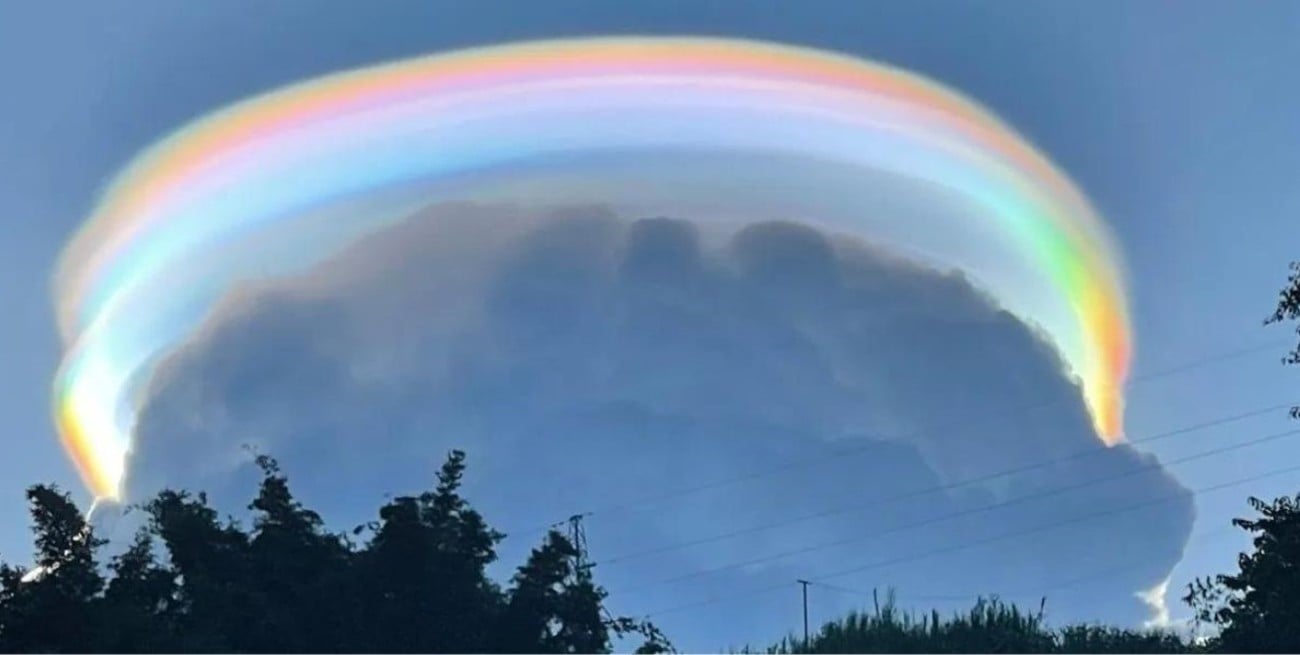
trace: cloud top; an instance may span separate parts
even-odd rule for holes
[[[902,557],[1179,493],[1181,500],[919,561],[872,569],[836,581],[853,589],[897,586],[905,603],[909,596],[1039,589],[1096,572],[1122,570],[1048,595],[1052,617],[1137,622],[1146,609],[1133,593],[1163,581],[1180,556],[1194,517],[1191,496],[1147,454],[1098,442],[1077,382],[1052,343],[958,273],[936,271],[873,244],[789,222],[758,222],[728,231],[668,217],[632,220],[599,205],[533,212],[510,206],[450,204],[428,208],[397,227],[371,236],[301,278],[247,285],[227,300],[187,345],[162,363],[145,397],[127,493],[136,498],[166,484],[208,489],[219,504],[237,510],[256,473],[239,447],[246,442],[280,458],[304,499],[344,525],[365,520],[379,494],[420,489],[447,448],[465,448],[471,455],[470,497],[506,532],[666,492],[668,499],[593,514],[587,525],[597,561],[662,548],[658,553],[599,565],[618,610],[635,614],[722,592]],[[778,598],[755,598],[664,621],[688,645],[724,620],[744,634],[767,635],[788,610]],[[1043,466],[951,491],[886,503],[884,499],[1031,464]],[[769,523],[775,527],[680,548],[673,545]],[[819,600],[827,614],[855,603],[852,597]],[[673,492],[736,478],[744,481],[673,496]],[[790,520],[842,508],[817,520]],[[504,548],[528,548],[523,536]]]

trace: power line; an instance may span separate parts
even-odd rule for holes
[[[1300,429],[1294,429],[1216,448],[1164,462],[1153,460],[1137,468],[1044,491],[1018,496],[996,503],[966,509],[955,512],[895,526],[882,531],[814,544],[707,569],[702,569],[634,588],[638,589],[674,583],[703,576],[773,561],[839,546],[875,539],[907,530],[932,525],[1033,501],[1161,469],[1165,466],[1184,463],[1289,437],[1300,434]],[[612,593],[628,593],[629,589],[624,591]]]
[[[993,481],[997,479],[1048,467],[1089,456],[1109,452],[1107,448],[1094,447],[1050,459],[1027,464],[946,484],[938,485],[861,503],[855,503],[787,519],[751,526],[692,540],[672,543],[605,559],[597,562],[604,565],[614,564],[658,554],[706,544],[817,519],[884,506],[892,503]],[[1291,403],[1280,403],[1182,427],[1145,437],[1130,440],[1128,444],[1146,444],[1176,436],[1263,415],[1289,407]]]
[[[915,561],[936,555],[951,553],[968,548],[1051,530],[1068,525],[1133,511],[1183,498],[1183,494],[1170,494],[1114,509],[1078,516],[1025,530],[1014,531],[984,539],[962,543],[947,547],[861,565],[809,578],[810,582],[816,583],[854,573]],[[708,605],[734,598],[759,595],[781,589],[788,589],[788,582],[751,589],[737,594],[724,594],[693,602],[664,608],[647,613],[647,617],[660,615]],[[1300,471],[1300,465],[1294,465],[1263,473],[1190,491],[1193,496],[1200,496],[1276,476]]]
[[[1130,561],[1121,565],[1104,568],[1039,587],[1008,592],[992,592],[957,594],[912,594],[905,592],[901,594],[904,599],[926,602],[967,602],[985,598],[1016,598],[1041,597],[1050,592],[1105,578],[1135,569],[1150,566],[1151,562],[1141,561]],[[1229,525],[1190,538],[1185,547],[1202,546],[1220,537],[1239,532],[1236,526]],[[868,597],[875,593],[816,581],[813,585],[846,594]],[[881,585],[885,588],[893,589],[893,585]]]
[[[1120,508],[1095,512],[1030,529],[974,541],[954,547],[937,549],[894,559],[844,569],[813,578],[815,580],[823,580],[879,568],[902,562],[918,560],[935,555],[944,554],[971,547],[996,542],[1015,537],[1042,532],[1072,524],[1119,514],[1171,502],[1183,497],[1183,494],[1170,494]],[[1263,474],[1209,486],[1193,491],[1192,496],[1218,491],[1273,476],[1300,471],[1300,465],[1292,465]]]
[[[1291,344],[1290,339],[1282,339],[1221,352],[1160,369],[1134,378],[1131,382],[1136,383],[1169,376],[1211,364],[1277,348],[1288,348]]]
[[[583,516],[605,515],[642,505],[650,504],[759,479],[780,473],[816,465],[867,452],[875,446],[875,441],[856,446],[840,449],[815,457],[758,470],[693,486],[633,498],[582,512]],[[1179,374],[1208,365],[1279,347],[1290,342],[1276,341],[1221,352],[1134,377],[1129,383],[1133,385]],[[900,440],[918,437],[950,425],[969,424],[969,417],[955,416],[948,420],[942,421],[895,436],[873,435],[877,438]],[[1065,397],[1002,409],[978,419],[984,421],[1021,414],[1062,403]],[[563,521],[507,533],[514,536],[526,536],[548,531]]]

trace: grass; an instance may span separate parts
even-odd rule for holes
[[[853,612],[842,618],[825,624],[807,643],[792,635],[762,651],[743,649],[742,653],[763,652],[773,654],[802,653],[1185,653],[1197,651],[1183,637],[1173,632],[1158,630],[1133,630],[1101,625],[1081,624],[1054,629],[1044,622],[1042,606],[1034,613],[995,598],[978,600],[969,611],[944,617],[937,611],[918,613],[897,609],[891,592],[883,604],[871,611]]]

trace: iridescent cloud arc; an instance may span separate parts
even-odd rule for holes
[[[66,354],[54,385],[55,415],[61,438],[90,489],[98,497],[116,498],[122,490],[141,393],[161,358],[192,337],[220,299],[242,281],[298,272],[409,212],[409,202],[437,200],[412,196],[379,212],[379,198],[400,189],[518,167],[545,170],[552,162],[598,153],[604,162],[659,152],[751,153],[830,162],[906,176],[955,193],[977,210],[990,239],[1009,245],[1055,299],[1041,307],[1022,301],[1023,313],[1046,329],[1079,379],[1099,436],[1109,444],[1122,440],[1122,391],[1133,344],[1120,262],[1106,228],[1081,192],[1042,154],[987,110],[936,83],[895,68],[821,51],[741,40],[621,37],[537,42],[461,51],[329,75],[246,100],[187,125],[138,156],[113,182],[63,253],[55,282],[55,304]],[[681,180],[726,175],[725,171],[690,170],[690,158],[682,157]],[[1014,301],[1016,284],[990,288],[1001,299]],[[803,167],[791,165],[788,178],[814,188],[817,180],[799,180]]]

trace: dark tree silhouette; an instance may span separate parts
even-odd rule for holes
[[[1192,581],[1183,600],[1191,605],[1199,622],[1219,629],[1214,638],[1217,648],[1234,652],[1300,652],[1300,496],[1279,498],[1270,503],[1255,497],[1248,498],[1249,505],[1260,515],[1256,519],[1237,518],[1232,523],[1254,534],[1254,552],[1239,554],[1237,574],[1224,574]],[[1277,307],[1265,321],[1265,325],[1300,319],[1300,262],[1292,262],[1287,283],[1279,293]],[[1282,359],[1287,364],[1300,364],[1300,343]],[[1300,419],[1300,406],[1291,408],[1291,415]],[[1300,325],[1295,332],[1300,336]]]
[[[329,629],[321,630],[318,625],[320,617],[338,615],[331,603],[343,590],[340,573],[347,565],[350,553],[341,536],[325,533],[320,515],[305,508],[291,496],[286,478],[281,474],[277,462],[261,454],[255,461],[264,474],[258,495],[248,508],[254,511],[254,531],[249,544],[248,556],[252,590],[267,613],[262,624],[267,630],[260,643],[269,650],[298,652],[329,650],[332,642],[323,638],[329,636]]]
[[[175,603],[178,590],[174,574],[159,564],[155,555],[153,534],[145,528],[136,533],[131,546],[108,565],[113,576],[100,603],[105,627],[103,638],[104,650],[111,652],[131,652],[176,650],[174,618]]]
[[[203,494],[193,496],[185,492],[165,491],[145,506],[151,518],[151,527],[165,546],[172,571],[181,582],[176,596],[177,616],[173,626],[178,636],[184,636],[184,650],[200,652],[267,650],[261,647],[271,631],[268,607],[256,593],[249,554],[249,536],[232,522],[221,522]]]
[[[416,497],[399,496],[381,508],[377,530],[368,548],[360,554],[351,590],[362,613],[361,624],[385,627],[376,633],[355,635],[372,643],[353,643],[354,648],[398,652],[428,652],[435,651],[480,652],[491,649],[491,617],[500,612],[499,590],[485,575],[485,567],[496,559],[494,547],[502,539],[458,493],[465,465],[463,452],[454,451],[440,470],[436,490]]]
[[[82,652],[87,645],[97,643],[103,623],[95,612],[96,600],[105,583],[96,563],[96,552],[104,543],[95,537],[82,514],[67,494],[52,486],[37,485],[28,490],[27,496],[31,509],[36,548],[34,569],[29,570],[0,566],[0,641],[4,651]]]
[[[545,653],[598,652],[608,651],[610,628],[601,614],[601,606],[605,593],[592,582],[590,568],[576,566],[577,551],[572,543],[560,533],[551,531],[542,546],[533,550],[526,564],[520,567],[515,575],[502,627],[505,640],[500,647],[509,652],[535,651]]]
[[[1292,262],[1290,266],[1291,271],[1286,285],[1280,292],[1277,306],[1273,313],[1265,320],[1266,325],[1286,321],[1297,321],[1300,317],[1300,262]],[[1282,360],[1288,364],[1300,364],[1300,340],[1298,340],[1296,347]],[[1300,404],[1291,409],[1292,418],[1300,418]],[[1300,323],[1295,328],[1296,335],[1300,338]]]
[[[1189,585],[1185,601],[1195,609],[1197,621],[1217,627],[1216,648],[1230,652],[1300,652],[1300,496],[1279,498],[1270,503],[1253,497],[1247,502],[1260,516],[1253,519],[1235,518],[1233,524],[1253,533],[1254,552],[1239,555],[1237,573],[1196,580]]]
[[[202,494],[166,490],[142,506],[149,520],[127,549],[101,569],[95,555],[102,546],[71,499],[53,487],[35,486],[29,492],[36,539],[35,566],[29,570],[0,564],[0,652],[538,652],[555,653],[608,652],[613,636],[643,635],[642,652],[667,652],[672,646],[651,623],[610,615],[603,609],[604,591],[580,562],[578,550],[562,534],[550,533],[504,591],[485,574],[502,538],[460,494],[466,455],[453,450],[439,472],[434,489],[415,496],[400,496],[383,505],[364,545],[327,531],[320,515],[299,503],[274,459],[255,457],[263,477],[251,505],[251,530],[221,519]]]

